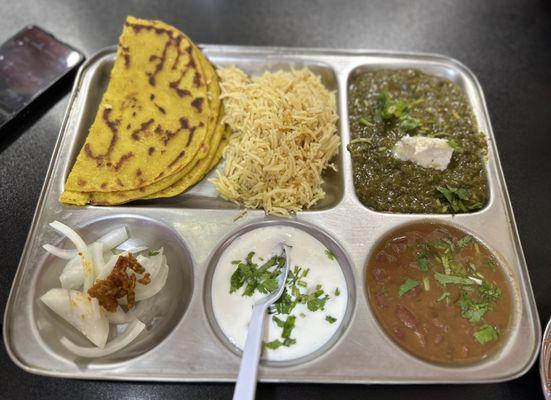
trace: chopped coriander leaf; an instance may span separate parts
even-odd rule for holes
[[[285,338],[283,342],[283,345],[287,347],[291,347],[289,346],[296,344],[296,339],[292,338]]]
[[[427,246],[436,249],[443,250],[447,250],[448,248],[448,246],[444,241],[440,240],[429,240],[431,241],[427,241],[426,244]]]
[[[383,120],[390,120],[396,118],[400,119],[406,111],[408,107],[408,105],[406,101],[400,99],[396,100],[392,99],[389,93],[383,90],[379,95],[378,99],[379,101],[379,108],[380,114]]]
[[[331,260],[334,260],[335,259],[335,255],[334,254],[331,250],[327,249],[325,249],[325,253],[327,257]]]
[[[468,278],[452,275],[442,274],[438,272],[435,272],[434,275],[436,280],[442,285],[452,284],[463,285],[474,285],[476,282]]]
[[[474,241],[474,240],[473,236],[469,235],[465,235],[465,236],[457,241],[457,246],[461,249],[465,247]]]
[[[491,283],[485,280],[483,280],[481,285],[479,289],[479,293],[482,298],[486,301],[491,302],[496,302],[501,296],[501,289],[494,284]]]
[[[340,289],[337,287],[335,290],[334,294],[336,295],[334,296],[339,296],[340,294]]]
[[[483,344],[493,341],[497,340],[499,337],[499,330],[495,327],[491,325],[484,325],[477,331],[473,334],[474,337],[478,343]]]
[[[412,278],[407,278],[405,282],[400,286],[398,292],[398,296],[401,297],[408,292],[414,288],[418,286],[419,286],[420,282],[416,280],[410,279]]]
[[[284,292],[280,298],[276,301],[275,306],[276,312],[279,314],[290,314],[290,313],[294,308],[296,306],[297,302],[293,300],[291,296],[287,293],[287,289],[285,289]]]
[[[459,153],[463,153],[464,151],[463,147],[460,146],[458,142],[454,139],[453,138],[449,138],[448,141],[447,140],[449,146],[455,151]]]
[[[495,259],[492,257],[490,257],[486,259],[483,264],[487,267],[491,269],[493,271],[495,271],[497,263]]]
[[[465,212],[473,211],[482,208],[482,204],[470,198],[470,194],[468,190],[461,188],[454,188],[448,185],[444,186],[439,186],[435,189],[442,194],[444,198],[449,204],[452,213]]]
[[[155,256],[161,253],[159,251],[155,251],[151,250],[148,252],[148,256],[153,257],[151,256]]]
[[[442,255],[441,258],[442,266],[443,264],[445,274],[448,275],[451,273],[450,258],[448,255]]]
[[[305,318],[307,316],[302,312],[298,315],[302,318]]]
[[[325,319],[331,324],[332,324],[337,321],[337,319],[331,316],[327,315]]]
[[[417,257],[417,264],[419,268],[420,271],[424,272],[428,272],[429,266],[429,261],[428,257],[426,253],[419,253]]]
[[[485,314],[490,310],[490,305],[486,302],[477,302],[470,297],[466,291],[462,291],[461,295],[456,304],[460,305],[461,311],[461,316],[464,318],[469,320],[469,322],[474,323],[480,322]]]
[[[257,288],[261,293],[271,293],[275,291],[278,287],[278,283],[277,278],[266,278],[261,282]]]
[[[286,321],[285,321],[281,335],[284,338],[290,338],[291,333],[295,326],[295,322],[296,318],[294,315],[289,315]]]
[[[408,115],[404,115],[401,119],[401,121],[400,126],[405,130],[409,132],[415,131],[417,129],[421,127],[421,121]]]
[[[374,126],[374,124],[370,122],[365,118],[361,117],[361,119],[360,117],[358,121],[361,125],[368,126]]]
[[[308,295],[305,297],[306,301],[307,308],[311,311],[315,312],[313,311],[323,310],[327,301],[329,297],[328,295],[324,295],[324,294],[323,290],[317,290],[317,291],[313,293]]]
[[[280,340],[276,339],[270,342],[266,342],[265,341],[264,346],[269,349],[275,350],[282,346],[283,344]]]
[[[279,317],[275,316],[276,315],[272,316],[272,320],[275,322],[278,327],[283,328],[285,323],[285,322],[278,318]]]
[[[232,261],[232,265],[238,265],[230,279],[230,293],[233,293],[245,285],[242,296],[252,296],[257,291],[261,293],[270,293],[276,290],[278,286],[277,278],[285,262],[283,257],[274,256],[260,266],[253,262],[254,252],[249,252],[244,262],[236,260]]]

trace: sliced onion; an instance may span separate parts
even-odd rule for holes
[[[41,301],[49,307],[53,311],[83,334],[95,345],[101,348],[105,346],[107,340],[109,329],[109,323],[106,317],[103,316],[98,304],[95,305],[86,294],[78,291],[58,288],[53,288],[40,297]]]
[[[105,356],[116,352],[127,346],[129,344],[144,330],[145,326],[142,322],[137,319],[133,319],[129,324],[126,330],[111,341],[105,345],[104,349],[78,346],[67,338],[63,336],[60,341],[63,346],[76,355],[85,358],[93,358]]]
[[[97,241],[103,243],[105,248],[112,249],[119,245],[128,239],[128,235],[125,225],[115,229],[107,233],[98,239]]]
[[[128,253],[137,254],[144,251],[148,249],[148,247],[144,245],[142,245],[140,246],[133,247],[124,251],[126,252],[124,253]]]
[[[165,285],[168,276],[169,268],[165,261],[163,263],[160,270],[156,277],[147,285],[137,285],[135,289],[135,300],[138,301],[144,300],[153,296],[159,292]]]
[[[82,238],[72,229],[66,225],[58,221],[55,221],[49,224],[51,227],[60,233],[64,235],[74,244],[78,251],[82,253],[86,253],[88,248],[86,244]]]
[[[163,248],[160,248],[157,255],[153,256],[147,257],[140,255],[137,257],[137,261],[144,267],[145,271],[150,274],[151,280],[154,280],[160,270],[164,260],[163,252]]]
[[[136,314],[125,313],[120,306],[118,306],[116,311],[115,312],[111,312],[107,311],[105,313],[110,323],[115,324],[123,324],[131,322],[135,317],[134,316],[138,317],[137,316]]]
[[[86,292],[93,284],[95,276],[87,245],[84,241],[74,230],[69,227],[58,221],[54,221],[49,225],[58,232],[63,234],[74,244],[81,256],[84,273],[84,291]]]
[[[110,259],[105,263],[100,273],[98,274],[97,279],[106,279],[112,271],[120,255],[112,255]]]
[[[79,256],[75,256],[74,258],[68,261],[62,272],[60,276],[61,287],[65,289],[78,289],[83,286],[84,278],[84,272],[82,266],[81,259]]]
[[[101,273],[105,263],[103,256],[103,243],[98,241],[93,243],[89,248],[90,253],[94,270],[94,278]]]
[[[55,256],[60,258],[69,260],[77,256],[77,251],[73,249],[65,249],[54,246],[49,244],[46,244],[42,246],[46,251]]]

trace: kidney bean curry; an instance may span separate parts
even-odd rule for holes
[[[367,288],[372,310],[385,331],[404,348],[420,358],[441,363],[464,363],[478,361],[486,357],[499,346],[508,328],[512,312],[512,299],[511,288],[505,270],[487,248],[472,236],[450,226],[425,222],[406,226],[394,231],[380,242],[370,259],[367,268]]]

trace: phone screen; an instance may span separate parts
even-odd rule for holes
[[[43,92],[83,60],[82,54],[58,40],[50,34],[34,26],[29,26],[19,32],[0,46],[0,127],[14,117]]]

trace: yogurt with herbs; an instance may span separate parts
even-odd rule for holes
[[[341,324],[346,311],[348,295],[345,277],[339,264],[332,252],[319,241],[304,231],[290,226],[270,226],[255,229],[245,233],[234,240],[220,257],[213,276],[211,292],[213,312],[216,320],[222,331],[232,343],[240,349],[244,346],[254,303],[277,288],[277,277],[285,262],[280,243],[284,242],[291,246],[290,255],[291,264],[284,294],[274,305],[266,317],[262,357],[267,360],[280,361],[291,360],[306,356],[319,349],[333,337]]]

